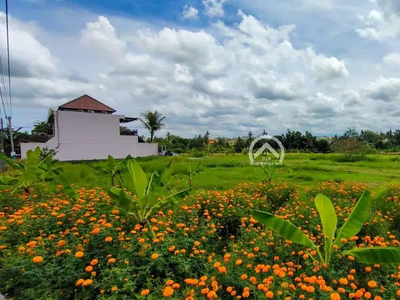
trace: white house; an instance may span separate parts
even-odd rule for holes
[[[134,157],[140,157],[154,155],[158,155],[158,145],[155,143],[139,143],[137,135],[120,135],[120,124],[137,121],[137,118],[131,118],[120,115],[114,114],[116,111],[110,107],[87,95],[84,95],[58,107],[58,109],[49,111],[48,122],[53,125],[52,137],[46,143],[21,143],[21,157],[25,159],[27,150],[33,149],[37,147],[55,149],[57,153],[55,157],[61,161],[106,159],[110,154],[115,158],[124,158],[129,154]]]

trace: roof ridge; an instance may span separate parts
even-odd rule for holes
[[[116,112],[116,110],[107,105],[92,97],[89,95],[85,94],[83,95],[78,97],[59,106],[59,108],[69,108],[68,105],[76,101],[80,100],[84,97],[87,97],[99,104],[103,106],[109,110],[109,111]]]

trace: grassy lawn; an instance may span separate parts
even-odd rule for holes
[[[368,160],[356,162],[337,162],[343,156],[336,154],[299,154],[289,153],[285,155],[284,165],[275,172],[274,180],[282,180],[302,186],[307,186],[331,180],[339,182],[344,181],[354,181],[368,184],[373,189],[389,183],[400,182],[400,161],[394,155],[372,155],[367,157]],[[185,156],[175,157],[175,179],[177,186],[186,186],[185,178],[180,180],[187,170],[189,162],[194,167],[201,161],[203,171],[194,178],[193,187],[196,190],[206,189],[221,190],[232,188],[243,182],[261,182],[264,178],[264,171],[259,167],[250,165],[248,155],[216,155],[212,156],[199,159]],[[85,163],[63,163],[64,168],[69,177],[70,182],[74,182],[78,186],[89,188],[98,187],[105,187],[109,185],[109,178],[89,167],[91,165],[105,165],[105,162],[89,162]],[[161,171],[169,161],[171,157],[156,157],[137,160],[148,174],[156,170]]]

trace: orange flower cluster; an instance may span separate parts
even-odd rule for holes
[[[136,224],[124,214],[122,209],[105,210],[103,205],[111,203],[107,193],[100,188],[79,191],[80,200],[67,200],[60,187],[60,193],[46,201],[26,200],[21,207],[4,207],[0,213],[0,253],[5,264],[5,271],[17,268],[21,282],[27,282],[26,289],[33,290],[46,285],[46,294],[53,299],[69,299],[67,295],[75,295],[75,299],[131,299],[133,295],[144,298],[155,299],[169,298],[190,300],[199,299],[333,299],[370,299],[379,300],[400,298],[400,269],[395,266],[361,265],[334,250],[330,266],[320,265],[316,259],[316,252],[282,239],[271,231],[266,231],[251,215],[250,210],[255,209],[270,211],[300,227],[316,244],[323,245],[324,238],[313,198],[320,191],[332,198],[340,222],[344,221],[351,212],[357,198],[366,188],[365,184],[327,182],[315,187],[307,187],[300,195],[297,190],[286,183],[270,184],[242,184],[233,189],[222,191],[205,191],[184,199],[179,208],[174,210],[167,208],[154,214],[146,224]],[[382,200],[382,206],[373,212],[364,229],[359,235],[342,241],[347,248],[374,246],[399,246],[398,229],[394,226],[395,214],[400,204],[398,196],[400,188],[395,187]],[[69,283],[59,288],[53,284],[53,276],[61,276],[55,266],[62,266],[69,272],[61,275]],[[10,290],[24,290],[22,286],[14,287],[9,281]],[[31,297],[39,299],[45,292],[39,291]],[[36,272],[43,274],[40,278],[30,275]],[[11,197],[8,191],[2,191],[4,197]],[[93,295],[98,291],[102,295]]]

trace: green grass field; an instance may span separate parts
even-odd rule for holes
[[[285,155],[284,165],[276,170],[273,180],[282,180],[302,186],[310,186],[316,183],[332,180],[337,181],[354,181],[368,184],[372,190],[384,185],[400,181],[400,161],[396,155],[371,155],[361,161],[355,162],[340,162],[342,156],[338,154],[299,154],[289,153]],[[232,188],[242,182],[259,182],[266,178],[261,167],[250,165],[248,155],[214,155],[216,156],[197,159],[184,156],[175,157],[175,170],[174,183],[179,186],[187,186],[187,180],[184,176],[190,162],[193,168],[202,161],[202,172],[193,179],[193,190],[203,189],[222,190]],[[62,163],[69,180],[79,187],[92,188],[97,186],[104,187],[109,186],[109,178],[93,169],[89,165],[105,165],[107,162],[87,162],[83,163]],[[146,172],[150,173],[156,170],[162,170],[171,158],[167,156],[137,159]],[[128,182],[128,176],[124,176]]]

